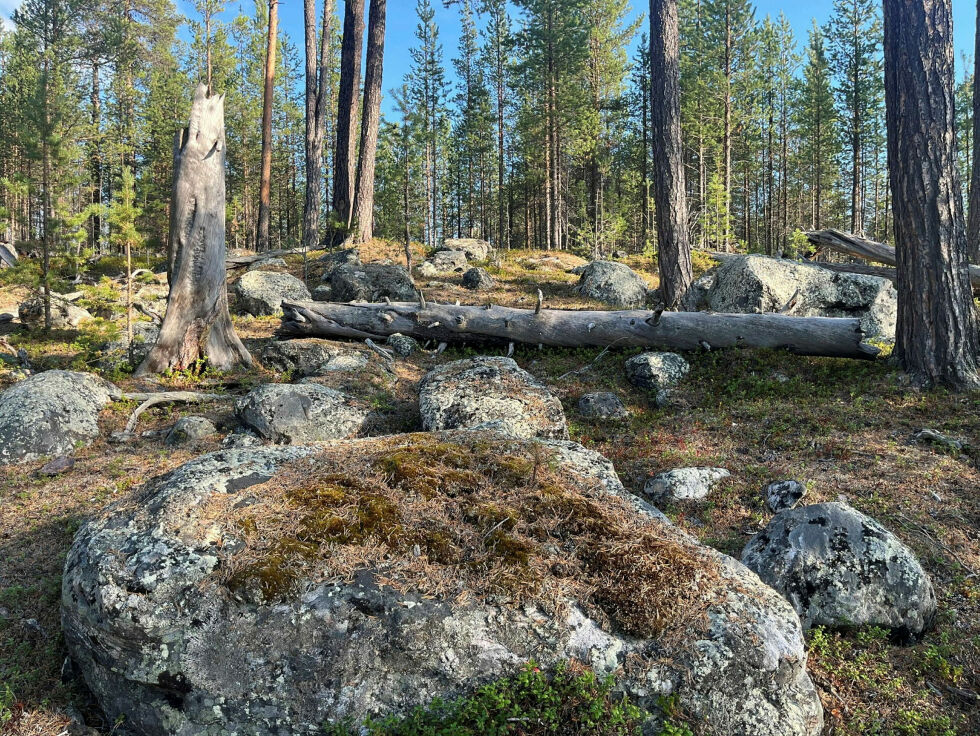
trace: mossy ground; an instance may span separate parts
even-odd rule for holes
[[[627,488],[637,491],[651,473],[684,465],[721,465],[733,473],[703,505],[680,505],[665,510],[682,529],[721,551],[738,556],[747,539],[769,520],[761,489],[772,480],[795,477],[808,485],[807,503],[844,498],[878,520],[913,548],[934,580],[940,613],[935,630],[914,646],[900,647],[866,633],[810,635],[810,671],[824,702],[828,735],[902,736],[980,733],[980,496],[980,474],[973,460],[941,453],[913,442],[915,431],[928,426],[980,446],[980,395],[911,389],[892,364],[802,357],[771,351],[727,351],[687,355],[693,368],[667,408],[657,408],[651,396],[626,384],[622,362],[637,351],[611,351],[597,360],[599,349],[543,350],[518,346],[516,361],[555,390],[564,403],[572,438],[612,459]],[[0,608],[0,694],[9,685],[19,717],[16,734],[57,734],[66,723],[60,711],[68,702],[85,703],[59,676],[64,656],[58,613],[61,567],[73,534],[83,520],[112,500],[127,496],[140,483],[220,444],[207,440],[189,451],[166,448],[159,438],[142,438],[123,446],[101,441],[78,452],[73,472],[53,479],[36,477],[39,462],[0,471]],[[592,307],[573,293],[574,279],[549,259],[557,255],[569,267],[582,262],[566,254],[512,252],[501,259],[497,290],[475,294],[459,287],[459,275],[433,279],[442,286],[424,286],[428,299],[523,306],[534,304],[539,283],[548,306]],[[427,353],[396,362],[394,377],[377,365],[365,374],[317,379],[374,403],[391,431],[413,431],[419,426],[415,389],[425,371],[439,363],[477,353],[468,349],[450,349],[440,356]],[[38,368],[68,367],[83,356],[77,334],[23,335],[15,324],[0,325],[0,335],[26,349]],[[165,386],[240,393],[257,382],[282,379],[258,370],[230,375],[174,375],[164,379]],[[633,414],[627,423],[594,422],[578,416],[575,407],[581,393],[600,390],[617,392]],[[156,407],[140,417],[139,430],[166,429],[181,415],[202,413],[229,427],[228,403]],[[274,318],[235,318],[236,328],[256,355],[279,324]],[[117,403],[103,414],[103,435],[121,428],[133,406]],[[401,247],[374,243],[365,257],[402,262]],[[0,312],[15,311],[24,291],[0,287]],[[629,262],[652,280],[653,264],[633,256]],[[289,258],[291,271],[301,273],[301,259]],[[0,388],[10,382],[0,367]],[[133,388],[132,378],[120,377],[120,384]]]

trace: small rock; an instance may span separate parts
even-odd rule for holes
[[[462,286],[472,290],[486,290],[491,289],[495,286],[495,282],[488,272],[484,268],[479,267],[472,268],[465,272],[462,278]]]
[[[723,468],[703,467],[688,467],[662,472],[647,480],[642,493],[655,504],[670,501],[703,501],[720,481],[730,476],[729,471]]]
[[[765,490],[766,503],[771,511],[777,512],[795,507],[806,494],[806,486],[800,482],[795,480],[783,480],[770,483]]]
[[[46,463],[36,472],[40,476],[54,477],[69,471],[74,467],[75,461],[72,457],[66,456],[59,456]]]
[[[960,440],[948,436],[933,429],[925,428],[920,431],[915,435],[915,439],[918,443],[930,445],[944,452],[952,454],[959,454],[967,450],[969,446]]]
[[[357,434],[367,421],[369,412],[355,405],[349,397],[338,391],[316,384],[266,384],[256,388],[237,402],[236,413],[243,422],[265,438],[278,444],[297,444],[347,438]]]
[[[463,272],[468,266],[466,253],[459,251],[440,250],[436,252],[419,266],[419,273],[426,276],[458,272]]]
[[[585,417],[593,419],[618,421],[628,419],[629,413],[622,401],[614,393],[606,392],[583,394],[578,403],[578,411]]]
[[[674,353],[647,352],[627,360],[625,367],[627,380],[635,386],[652,390],[657,392],[656,403],[662,407],[668,399],[670,390],[688,374],[690,366],[685,359]]]
[[[340,347],[335,343],[316,338],[274,341],[265,348],[261,355],[262,363],[271,370],[281,373],[289,372],[296,377],[318,376],[335,371],[354,371],[364,369],[368,364],[369,360],[363,352],[349,348]]]
[[[177,445],[202,439],[213,435],[217,432],[217,428],[209,419],[199,416],[187,416],[178,420],[167,435],[166,441],[167,445]]]
[[[281,303],[285,300],[305,301],[311,298],[310,292],[302,281],[290,274],[264,271],[249,271],[242,275],[234,285],[234,291],[238,301],[238,312],[258,316],[282,314]]]
[[[374,302],[383,301],[386,297],[393,301],[415,301],[417,297],[414,281],[405,269],[398,265],[370,264],[359,265],[353,264],[346,264],[340,266],[333,271],[330,278],[334,301],[341,302],[359,301]]]
[[[63,295],[51,293],[51,327],[55,329],[72,329],[78,327],[82,322],[92,319],[92,314],[85,309],[75,305]],[[39,296],[21,303],[18,310],[20,321],[30,329],[38,329],[44,326],[44,299]]]
[[[311,296],[314,301],[328,302],[332,301],[333,295],[333,291],[329,284],[319,284],[311,291]]]
[[[616,250],[612,252],[612,259],[625,259],[628,255],[625,251],[621,250]]]
[[[648,288],[643,279],[624,264],[612,261],[596,261],[589,264],[582,272],[577,289],[583,296],[626,309],[643,307],[646,303]]]
[[[13,321],[15,316],[10,313],[0,313],[0,324],[5,324]]]
[[[421,350],[419,343],[414,338],[397,333],[394,333],[387,338],[386,343],[398,356],[406,358]]]
[[[247,448],[256,447],[262,445],[263,441],[257,434],[246,428],[240,428],[227,435],[222,442],[222,446],[228,448]]]

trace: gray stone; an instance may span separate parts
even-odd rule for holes
[[[562,404],[543,384],[518,366],[514,359],[499,357],[478,357],[449,363],[434,368],[423,377],[419,389],[419,402],[423,426],[428,431],[477,427],[492,423],[499,429],[517,438],[537,437],[563,439],[569,435]]]
[[[443,245],[436,251],[454,251],[463,252],[468,260],[473,261],[486,261],[490,256],[494,250],[488,241],[472,238],[462,238],[460,239],[446,239]]]
[[[75,459],[69,456],[59,456],[44,464],[37,472],[38,476],[52,477],[60,475],[73,469],[75,465]]]
[[[281,304],[283,300],[298,301],[311,300],[311,294],[303,282],[290,274],[262,271],[248,271],[235,282],[234,291],[237,298],[238,313],[257,316],[282,314]]]
[[[99,436],[98,419],[100,411],[111,401],[122,396],[118,388],[96,376],[86,373],[53,370],[36,374],[13,385],[0,395],[0,465],[31,461],[50,456],[71,455],[78,446],[88,445]]]
[[[478,267],[469,269],[463,274],[462,281],[462,286],[472,290],[488,290],[494,288],[495,282],[489,273],[483,268]]]
[[[930,579],[910,549],[873,519],[842,503],[823,503],[781,512],[775,515],[765,530],[754,537],[743,550],[742,561],[789,601],[797,611],[805,628],[821,625],[830,627],[879,626],[891,630],[901,640],[915,639],[931,626],[936,610],[936,599]]]
[[[143,321],[133,321],[132,326],[133,336],[131,352],[128,348],[129,343],[125,331],[125,327],[121,326],[120,336],[102,346],[99,366],[104,370],[113,370],[126,365],[132,368],[138,367],[150,352],[159,337],[160,325],[153,322]]]
[[[415,301],[417,297],[414,282],[409,274],[402,266],[396,265],[370,264],[359,265],[349,264],[340,266],[332,272],[330,282],[333,292],[333,300],[339,302],[361,301],[372,302],[382,302],[386,297],[393,301]]]
[[[92,319],[92,315],[85,309],[76,305],[62,295],[51,293],[51,328],[56,329],[75,329],[83,322]],[[38,296],[19,304],[18,313],[21,322],[30,329],[38,329],[44,326],[44,302],[42,297]]]
[[[656,403],[662,407],[669,399],[670,392],[689,372],[690,366],[684,358],[674,353],[656,352],[649,352],[632,357],[625,362],[625,369],[627,380],[635,386],[656,392]]]
[[[894,339],[897,314],[897,293],[891,280],[868,275],[831,272],[816,265],[756,255],[729,258],[720,266],[704,275],[695,284],[684,301],[684,308],[693,311],[699,309],[730,313],[779,313],[792,304],[787,313],[799,316],[855,317],[860,319],[866,335]]]
[[[249,428],[239,427],[227,435],[222,442],[222,446],[226,448],[251,448],[261,446],[264,440]]]
[[[431,257],[421,263],[418,268],[418,272],[422,275],[427,277],[444,274],[453,273],[460,273],[464,271],[468,268],[466,253],[459,251],[453,251],[441,250],[433,253]]]
[[[254,389],[236,403],[236,412],[240,420],[266,439],[278,444],[294,444],[342,439],[355,435],[362,429],[369,415],[367,410],[356,405],[351,398],[340,392],[317,384],[265,384]]]
[[[723,468],[703,467],[676,468],[659,473],[646,481],[642,494],[656,504],[672,501],[701,501],[707,498],[711,491],[721,480],[730,477],[729,471]]]
[[[956,455],[962,453],[971,449],[970,445],[959,439],[951,437],[936,430],[925,428],[916,433],[915,439],[917,443],[931,446],[943,452]]]
[[[681,627],[664,638],[638,638],[619,634],[573,599],[553,608],[476,598],[456,602],[454,593],[432,599],[387,587],[377,574],[365,569],[346,581],[312,570],[285,601],[255,602],[230,595],[222,580],[223,561],[244,543],[239,527],[202,513],[211,501],[232,497],[249,504],[287,461],[318,463],[307,448],[265,448],[208,454],[146,484],[136,495],[140,500],[84,524],[67,556],[62,593],[62,626],[67,649],[110,721],[123,717],[128,726],[147,736],[315,734],[328,722],[408,711],[435,698],[455,698],[492,679],[514,674],[530,659],[546,669],[572,658],[594,668],[600,676],[616,673],[619,690],[642,708],[658,714],[658,699],[668,695],[709,732],[734,736],[818,736],[823,716],[816,691],[806,672],[806,651],[798,619],[789,604],[736,561],[701,545],[681,532],[635,511],[637,525],[655,525],[658,536],[717,565],[718,575],[690,584],[703,586],[704,614],[695,625]],[[607,460],[571,443],[551,443],[558,452],[558,477],[593,489],[592,494],[615,493],[621,485]],[[349,459],[371,440],[358,440],[337,448]],[[412,446],[412,437],[385,439]],[[450,433],[441,442],[460,442]],[[647,728],[658,728],[656,715]]]
[[[217,432],[217,428],[209,419],[199,416],[187,416],[179,419],[171,429],[166,438],[166,444],[171,445],[180,445],[213,436]]]
[[[414,338],[397,333],[394,333],[387,338],[386,343],[395,353],[401,357],[406,358],[421,350],[419,343]]]
[[[318,262],[322,264],[325,270],[324,280],[328,280],[330,272],[337,267],[343,265],[361,265],[359,250],[355,248],[350,248],[329,252],[318,258]]]
[[[369,362],[367,357],[363,352],[350,348],[345,348],[326,340],[315,338],[276,341],[269,344],[261,353],[261,361],[268,369],[281,373],[290,373],[295,377],[317,376],[336,371],[355,371],[365,368]]]
[[[806,494],[806,488],[804,484],[795,480],[783,480],[770,483],[765,490],[765,494],[767,506],[771,511],[776,512],[794,508]]]
[[[641,277],[624,264],[611,261],[595,261],[587,265],[581,275],[577,289],[584,296],[615,306],[628,309],[633,308],[641,308],[646,304],[648,287]]]
[[[625,406],[616,394],[608,392],[584,394],[578,402],[578,410],[583,416],[592,419],[621,421],[629,418],[629,413]]]
[[[311,291],[311,297],[314,301],[329,302],[333,300],[333,292],[332,287],[328,284],[319,284]]]
[[[247,271],[252,271],[273,269],[280,268],[287,268],[288,265],[284,259],[276,257],[254,262],[248,266]]]

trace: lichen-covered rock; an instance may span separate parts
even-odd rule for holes
[[[767,506],[771,511],[776,512],[794,508],[806,494],[806,488],[804,484],[795,480],[783,480],[770,483],[766,488],[764,493]]]
[[[419,343],[413,338],[399,333],[395,333],[387,337],[386,343],[394,352],[398,356],[406,358],[421,350]]]
[[[359,250],[354,247],[349,249],[343,249],[329,252],[320,257],[318,261],[326,270],[325,279],[329,277],[329,272],[341,265],[361,265]]]
[[[290,373],[295,377],[317,376],[336,371],[354,371],[362,369],[368,365],[368,358],[363,352],[318,338],[279,340],[270,343],[261,354],[262,363],[271,370],[281,373]]]
[[[496,357],[479,357],[444,364],[429,371],[420,382],[419,401],[423,427],[428,431],[479,427],[492,424],[496,428],[518,438],[538,437],[563,439],[568,436],[566,420],[561,403],[547,388],[510,358]]]
[[[626,361],[625,368],[627,380],[635,386],[656,392],[656,400],[658,405],[664,405],[669,398],[670,392],[689,372],[690,366],[686,360],[676,353],[654,352],[649,352],[632,357]]]
[[[594,261],[586,266],[582,272],[577,289],[583,296],[622,308],[642,308],[646,303],[648,287],[641,277],[624,264],[611,261]]]
[[[330,302],[333,298],[333,291],[329,284],[318,284],[311,292],[311,298],[315,301]]]
[[[805,629],[812,626],[845,627],[871,625],[890,629],[900,639],[915,639],[931,625],[936,611],[936,600],[930,579],[910,549],[873,519],[842,503],[822,503],[777,513],[764,531],[755,536],[743,550],[742,561],[768,584],[785,596],[799,614]]]
[[[478,267],[469,269],[463,274],[462,281],[462,287],[473,290],[486,290],[494,288],[495,284],[494,280],[488,272],[483,268]]]
[[[79,326],[82,322],[92,319],[92,315],[85,309],[76,305],[60,294],[51,293],[51,328],[56,329],[73,329]],[[44,302],[42,297],[38,296],[21,303],[18,309],[18,315],[22,323],[30,329],[38,329],[44,326]]]
[[[295,444],[333,440],[351,437],[362,429],[369,416],[368,410],[358,406],[351,398],[340,392],[317,384],[265,384],[254,389],[236,403],[236,413],[241,421],[268,440],[280,444]]]
[[[613,421],[625,420],[629,417],[629,413],[625,406],[616,394],[607,392],[583,394],[578,403],[578,410],[585,418]]]
[[[699,309],[731,313],[772,313],[787,310],[789,314],[800,316],[859,317],[866,335],[894,339],[897,315],[897,291],[890,280],[868,275],[832,272],[817,265],[756,255],[729,258],[715,270],[710,271],[697,281],[684,302],[685,308],[691,311]]]
[[[469,261],[486,261],[494,250],[488,241],[472,238],[462,238],[460,239],[446,239],[443,245],[436,251],[452,251],[463,252]]]
[[[148,736],[316,734],[329,722],[407,711],[434,698],[456,698],[489,681],[516,673],[529,659],[546,668],[573,658],[604,674],[616,672],[620,691],[654,714],[647,728],[656,733],[659,698],[669,696],[709,732],[737,736],[817,736],[823,721],[818,696],[806,673],[806,654],[798,619],[789,604],[741,565],[616,497],[625,492],[608,461],[570,442],[518,441],[474,431],[341,442],[315,452],[305,447],[232,450],[204,456],[146,484],[131,501],[82,526],[67,557],[62,590],[62,625],[68,651],[107,715]],[[549,596],[494,594],[494,586],[521,584],[506,571],[521,570],[525,554]],[[520,546],[515,535],[543,513],[559,525],[529,547]],[[274,524],[305,527],[307,538],[333,534],[333,542],[301,551]],[[613,552],[648,543],[649,570]],[[552,490],[534,489],[528,469],[544,458],[538,478]],[[449,519],[476,499],[485,504],[449,524]],[[596,526],[623,540],[580,536]],[[623,633],[630,615],[650,623]],[[457,558],[471,543],[479,547],[472,559]],[[337,515],[317,528],[320,508]],[[644,617],[646,600],[658,616]],[[589,567],[598,554],[606,566]],[[470,483],[463,495],[454,483]],[[683,608],[667,608],[683,597]]]
[[[99,436],[98,420],[99,412],[111,401],[122,396],[118,388],[92,374],[57,370],[52,370],[36,374],[15,384],[0,394],[0,465],[32,461],[48,456],[70,455],[79,446],[88,445]]]
[[[359,301],[378,302],[387,298],[393,301],[414,301],[417,297],[414,281],[404,267],[397,265],[373,264],[346,264],[338,267],[331,273],[330,282],[333,292],[333,301],[342,302]]]
[[[443,274],[454,273],[461,273],[467,269],[468,265],[466,253],[459,251],[440,250],[433,253],[431,257],[421,263],[417,269],[420,274],[427,277]]]
[[[656,504],[671,501],[700,501],[705,499],[720,481],[730,476],[729,471],[723,468],[703,467],[689,467],[687,468],[678,468],[659,473],[646,481],[643,491],[644,495]]]
[[[277,257],[257,261],[249,265],[247,269],[249,271],[266,270],[283,269],[288,267],[288,265],[284,259]]]
[[[171,429],[167,436],[166,441],[167,445],[179,445],[192,442],[212,436],[218,431],[215,426],[207,417],[195,416],[187,416],[179,419]]]
[[[290,274],[267,271],[248,271],[235,282],[234,291],[237,298],[237,309],[239,313],[260,316],[282,314],[281,304],[283,300],[298,301],[310,300],[311,294],[303,282]]]

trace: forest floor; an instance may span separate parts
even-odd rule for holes
[[[887,360],[861,361],[800,357],[781,352],[741,350],[688,354],[692,369],[666,408],[656,408],[653,396],[626,383],[622,363],[638,350],[516,348],[516,362],[550,386],[564,403],[572,439],[609,457],[628,489],[639,490],[649,475],[678,466],[707,465],[726,467],[733,474],[702,504],[664,508],[677,524],[710,546],[734,556],[771,518],[762,496],[769,481],[792,478],[806,482],[808,503],[842,499],[881,522],[914,550],[933,579],[940,605],[936,626],[919,644],[895,646],[880,629],[837,634],[819,629],[808,634],[809,670],[825,706],[826,734],[916,736],[980,734],[980,471],[973,460],[941,453],[915,442],[915,432],[927,426],[980,447],[980,395],[914,390]],[[68,724],[68,708],[91,712],[87,698],[62,671],[65,655],[59,621],[61,570],[74,533],[89,515],[132,492],[142,482],[220,445],[220,437],[183,450],[165,446],[160,436],[141,437],[122,445],[105,439],[124,424],[134,405],[116,402],[104,413],[102,440],[77,452],[74,469],[53,479],[38,476],[41,462],[9,467],[0,474],[0,734],[60,734]],[[499,287],[477,295],[459,286],[459,275],[420,281],[429,300],[529,306],[541,288],[550,307],[594,307],[576,295],[567,269],[584,261],[568,254],[511,252],[489,267]],[[440,355],[427,352],[396,362],[394,377],[375,361],[363,375],[338,374],[318,380],[369,400],[390,431],[419,430],[416,389],[421,376],[436,364],[475,354],[471,349],[450,349]],[[25,334],[16,323],[0,326],[0,336],[27,351],[37,369],[92,366],[88,342],[74,333]],[[225,432],[235,424],[230,401],[208,405],[155,407],[141,417],[138,430],[165,430],[184,414],[205,414]],[[257,383],[282,379],[257,367],[247,373],[164,377],[166,386],[238,393]],[[598,423],[581,418],[575,407],[583,392],[615,391],[633,414],[627,423]],[[236,326],[254,355],[273,337],[278,318],[235,318]],[[363,259],[403,261],[400,247],[377,243],[362,251]],[[23,294],[0,288],[0,311],[10,311]],[[650,260],[637,256],[626,261],[655,284]],[[123,388],[137,385],[132,378],[112,376]],[[290,271],[301,273],[301,261],[290,257]],[[0,369],[0,390],[13,380]]]

